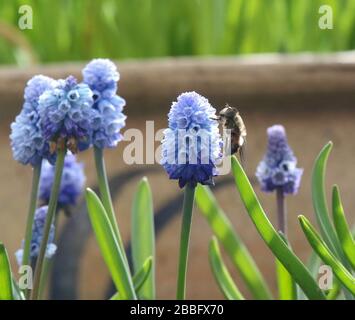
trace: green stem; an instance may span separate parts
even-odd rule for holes
[[[42,161],[33,168],[32,186],[31,187],[30,203],[28,211],[26,226],[23,256],[22,265],[31,265],[30,258],[30,252],[32,236],[32,232],[34,217],[36,209],[38,191],[40,176],[41,171]],[[27,288],[24,293],[26,297],[28,293],[28,289]]]
[[[64,160],[66,153],[66,147],[62,146],[58,148],[57,154],[57,158],[55,168],[55,174],[51,192],[46,220],[43,232],[43,236],[41,244],[40,251],[38,256],[35,270],[34,283],[32,294],[32,299],[37,300],[39,297],[39,290],[42,271],[50,230],[51,225],[53,221],[55,213],[56,213],[57,201],[59,193],[62,174],[64,164]]]
[[[109,188],[106,171],[104,159],[103,154],[103,149],[94,147],[94,154],[98,181],[99,185],[101,200],[105,209],[111,224],[118,242],[126,259],[125,251],[123,243],[118,227],[116,219]]]
[[[183,213],[181,229],[180,246],[179,262],[178,271],[177,294],[177,300],[185,300],[186,282],[186,275],[188,255],[190,234],[192,217],[193,209],[194,202],[195,188],[190,185],[186,185],[184,194]]]
[[[280,187],[276,189],[277,207],[278,225],[278,229],[282,232],[285,237],[287,237],[287,212],[286,207],[285,196],[282,187]]]
[[[36,166],[33,169],[32,185],[31,189],[30,204],[27,217],[26,229],[23,256],[22,265],[29,265],[30,251],[31,242],[32,236],[32,230],[34,217],[36,209],[38,190],[40,176],[41,168],[41,163]]]
[[[47,282],[51,273],[53,265],[53,258],[48,258],[44,257],[43,267],[39,287],[39,293],[38,300],[42,300],[45,292]],[[58,219],[61,212],[60,212],[57,207],[53,220],[54,230],[54,237],[55,243],[57,240],[57,233],[58,229],[57,227],[58,223]],[[63,207],[63,211],[65,210]]]
[[[51,267],[51,265],[52,259],[46,258],[45,256],[43,264],[43,270],[41,276],[39,288],[39,293],[38,300],[42,300],[43,298],[44,293],[46,285]]]

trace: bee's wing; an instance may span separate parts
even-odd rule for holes
[[[244,141],[243,145],[239,148],[239,155],[242,167],[245,168],[245,163],[246,159],[245,161],[246,153],[246,142],[247,142],[245,138],[244,137]]]

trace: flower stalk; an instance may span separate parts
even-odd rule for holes
[[[30,265],[30,249],[32,236],[32,232],[34,217],[36,209],[38,190],[41,171],[41,162],[33,168],[33,173],[31,190],[29,210],[28,211],[26,227],[24,245],[23,257],[22,261],[22,265]]]
[[[177,294],[177,300],[184,300],[186,293],[186,275],[188,259],[189,242],[192,220],[193,209],[194,203],[195,187],[188,183],[185,188],[183,207],[183,213],[181,229],[180,244],[179,262],[178,269]]]
[[[287,213],[285,196],[282,188],[280,187],[276,189],[276,195],[277,209],[278,227],[279,231],[281,231],[286,238],[287,234]]]
[[[103,149],[95,146],[94,149],[94,154],[97,176],[100,193],[102,202],[107,214],[113,229],[119,245],[122,251],[125,252],[123,242],[117,224],[113,206],[107,177],[105,164],[103,154]]]
[[[31,265],[30,256],[32,233],[33,223],[36,209],[37,199],[41,169],[42,162],[39,162],[33,169],[32,184],[31,188],[30,201],[27,218],[25,235],[24,244],[24,249],[23,254],[22,265]],[[25,297],[28,297],[28,289],[25,289],[24,293]]]
[[[33,291],[31,297],[34,301],[39,298],[39,293],[41,278],[46,250],[51,227],[56,211],[58,198],[60,187],[62,174],[66,152],[65,141],[62,141],[60,145],[58,145],[56,165],[55,166],[55,176],[52,188],[50,200],[49,202],[47,215],[45,224],[43,234],[40,250],[37,260],[35,271]]]

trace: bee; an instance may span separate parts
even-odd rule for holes
[[[222,125],[223,129],[228,129],[231,133],[230,137],[230,141],[226,141],[230,144],[231,155],[239,153],[240,158],[243,164],[244,161],[245,149],[247,131],[243,120],[238,110],[234,107],[232,107],[227,104],[219,113],[218,117],[215,119]]]

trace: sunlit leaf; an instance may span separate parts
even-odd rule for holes
[[[150,274],[152,270],[153,263],[153,259],[152,257],[148,257],[139,271],[134,275],[133,280],[135,291],[138,293],[142,288],[146,282],[147,281],[148,281]]]
[[[209,248],[209,257],[210,263],[213,273],[218,285],[225,297],[229,300],[244,300],[243,296],[238,289],[226,267],[222,259],[217,239],[213,237],[210,243]]]
[[[12,281],[12,285],[13,299],[16,300],[25,300],[25,298],[24,294],[19,287],[17,282],[16,281],[16,280],[13,276]]]
[[[327,246],[315,229],[310,223],[305,216],[300,215],[299,220],[302,228],[309,242],[312,247],[323,261],[325,263],[331,267],[333,272],[340,282],[355,296],[355,278],[351,274],[341,263],[337,258],[331,251]]]
[[[144,284],[148,277],[152,269],[152,261],[153,261],[152,257],[148,257],[145,262],[141,268],[133,277],[133,282],[136,293],[139,293],[140,290]],[[118,292],[112,296],[110,300],[120,300],[120,296]]]
[[[196,189],[196,202],[202,214],[207,220],[213,232],[228,254],[249,289],[255,298],[263,300],[272,298],[270,291],[267,286],[266,283],[253,258],[244,244],[237,234],[228,218],[218,204],[210,189],[206,186],[198,185]]]
[[[332,250],[333,253],[339,257],[343,256],[339,241],[337,237],[334,229],[331,223],[329,216],[328,209],[325,192],[325,178],[327,161],[331,150],[333,145],[330,141],[321,151],[316,159],[312,174],[312,194],[313,204],[318,224],[323,238],[328,247]]]
[[[86,194],[86,199],[90,220],[103,257],[110,272],[117,289],[122,299],[136,299],[134,288],[129,269],[119,245],[118,244],[111,225],[104,208],[98,197],[91,189],[87,189]]]
[[[333,286],[331,290],[330,289],[326,296],[327,298],[327,300],[336,300],[339,295],[339,294],[341,291],[341,287],[338,281],[333,281]]]
[[[151,271],[148,277],[138,295],[144,299],[155,299],[155,270],[154,266],[155,246],[154,216],[151,190],[147,179],[143,178],[140,183],[134,197],[132,212],[132,257],[134,270],[136,274],[148,257],[152,257],[152,262]]]
[[[276,267],[276,275],[280,300],[297,300],[297,290],[296,285],[292,277],[286,269],[279,260],[276,259],[275,263]],[[280,232],[279,233],[281,237],[288,246],[291,250],[291,248],[285,236]]]
[[[332,204],[333,210],[333,218],[336,231],[344,252],[348,260],[352,266],[355,271],[355,242],[348,224],[346,220],[342,204],[338,187],[334,185],[333,190]]]
[[[312,250],[311,254],[307,262],[306,266],[312,276],[312,277],[316,278],[318,277],[318,273],[321,261],[317,254]],[[298,287],[298,300],[307,300],[307,298],[302,289]]]
[[[269,220],[260,204],[252,187],[243,169],[234,155],[232,158],[232,167],[236,185],[239,191],[239,193],[250,217],[255,225],[257,230],[267,245],[276,257],[284,266],[291,275],[295,281],[302,289],[309,299],[325,299],[325,297],[318,285],[302,262],[299,259],[288,247],[278,233],[274,228]]]
[[[12,280],[11,269],[8,257],[7,252],[3,244],[3,243],[0,242],[0,300],[13,300],[12,285]]]

